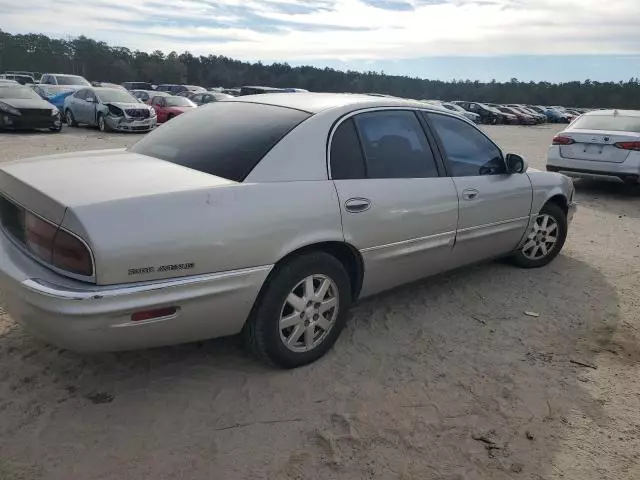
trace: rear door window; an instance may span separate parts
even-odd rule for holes
[[[150,133],[129,149],[129,151],[161,159],[196,170],[241,183],[267,152],[290,131],[299,124],[310,117],[310,113],[300,110],[270,105],[239,102],[216,102],[209,107],[194,109],[188,114],[177,116],[161,128]]]
[[[418,118],[413,111],[393,110],[386,110],[359,114],[354,117],[364,151],[368,178],[427,178],[439,176],[435,158]]]

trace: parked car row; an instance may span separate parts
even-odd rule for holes
[[[586,109],[579,110],[573,109],[569,109],[559,106],[551,106],[516,104],[501,104],[463,101],[453,101],[446,104],[441,102],[445,108],[452,109],[444,105],[456,105],[461,108],[466,112],[470,112],[478,115],[480,123],[489,124],[507,124],[534,125],[548,122],[551,123],[570,123],[575,119],[587,111]]]

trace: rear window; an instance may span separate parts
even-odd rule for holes
[[[298,110],[270,105],[236,102],[216,102],[194,110],[177,117],[153,132],[131,147],[129,151],[161,159],[199,171],[234,181],[241,182],[275,144],[297,125],[309,117],[309,113]]]
[[[579,118],[571,125],[571,129],[596,130],[616,131],[635,132],[640,133],[640,116],[606,115],[587,115]]]

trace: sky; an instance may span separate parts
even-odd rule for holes
[[[84,35],[113,45],[148,51],[189,51],[196,55],[216,54],[249,61],[286,62],[295,65],[327,66],[340,69],[369,70],[434,79],[508,80],[514,78],[524,81],[623,80],[640,76],[640,0],[171,0],[0,0],[0,29],[12,33],[41,33],[62,38]]]

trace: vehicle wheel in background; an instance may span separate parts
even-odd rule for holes
[[[313,362],[322,356],[333,346],[345,324],[347,312],[351,303],[351,290],[349,277],[342,264],[335,257],[323,252],[315,252],[293,257],[277,266],[268,278],[248,320],[243,332],[248,346],[260,359],[277,366],[285,368],[293,368]]]
[[[60,123],[60,125],[52,127],[49,128],[50,131],[55,133],[59,133],[62,129],[62,125]]]
[[[553,203],[547,203],[541,210],[528,233],[523,246],[512,257],[513,263],[518,266],[524,268],[536,268],[544,266],[551,262],[560,252],[565,242],[567,233],[567,220],[564,211],[557,205]]]
[[[98,117],[98,127],[99,131],[104,132],[109,132],[112,130],[107,123],[105,118],[103,114],[99,114]]]
[[[166,118],[165,122],[167,122],[175,117],[175,115],[171,114],[169,114]]]
[[[65,113],[65,121],[69,126],[73,127],[77,127],[77,123],[70,109],[67,109]]]

